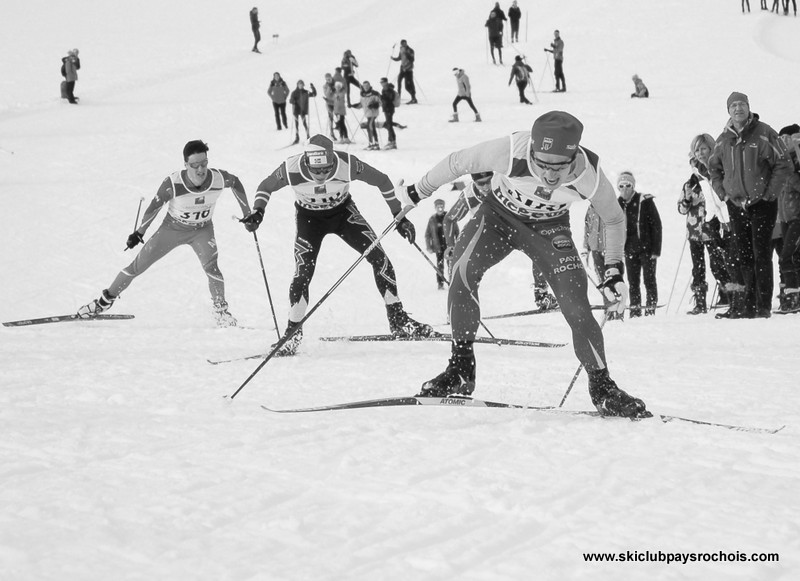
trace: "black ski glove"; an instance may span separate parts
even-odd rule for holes
[[[131,249],[138,245],[138,244],[143,243],[143,235],[137,230],[130,234],[127,239],[126,244],[126,250]]]
[[[619,316],[623,315],[628,302],[628,290],[623,278],[622,273],[624,269],[621,264],[608,264],[605,268],[605,277],[603,281],[597,288],[603,293],[604,297],[609,304],[607,308],[607,312]]]
[[[250,213],[238,221],[244,224],[247,231],[251,232],[255,232],[263,221],[263,217],[264,213],[263,208],[256,208]]]
[[[397,224],[396,228],[402,237],[406,239],[412,245],[415,241],[415,236],[416,234],[414,225],[406,218],[404,216]]]

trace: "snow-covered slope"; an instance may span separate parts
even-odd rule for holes
[[[797,121],[798,20],[757,11],[743,17],[736,2],[523,1],[522,42],[504,51],[507,65],[520,50],[534,69],[538,103],[526,108],[507,85],[509,68],[489,65],[483,24],[493,3],[350,0],[260,5],[263,55],[250,53],[249,3],[146,0],[127,6],[89,0],[55,3],[33,0],[4,5],[0,28],[0,212],[1,321],[70,312],[96,296],[134,256],[123,250],[141,197],[149,200],[164,177],[182,166],[182,144],[198,137],[209,143],[211,164],[239,175],[252,196],[259,181],[292,152],[289,132],[276,132],[266,89],[273,72],[320,86],[348,48],[359,58],[362,81],[397,75],[391,47],[404,37],[416,49],[419,106],[401,106],[395,118],[410,127],[399,133],[397,152],[366,152],[363,132],[350,150],[398,180],[412,181],[452,150],[528,127],[541,112],[562,108],[584,120],[584,145],[600,154],[607,174],[633,170],[640,190],[656,195],[666,233],[658,280],[663,303],[674,293],[668,313],[605,326],[610,369],[620,386],[643,398],[654,411],[737,424],[787,428],[773,436],[682,424],[604,420],[501,409],[393,408],[294,416],[268,414],[258,404],[288,407],[408,394],[445,367],[448,344],[349,344],[319,342],[321,335],[386,332],[385,312],[366,265],[361,265],[309,320],[299,356],[269,362],[233,402],[227,398],[257,366],[255,361],[212,366],[205,359],[257,354],[276,338],[252,236],[228,217],[239,209],[227,192],[218,205],[215,223],[231,310],[248,329],[214,329],[205,279],[190,249],[177,249],[135,282],[111,312],[136,314],[135,320],[0,329],[0,578],[17,580],[184,579],[795,579],[800,563],[798,489],[797,316],[733,322],[687,316],[688,255],[679,266],[685,226],[674,208],[679,188],[689,174],[686,154],[693,135],[719,132],[726,120],[725,99],[732,89],[748,93],[753,110],[776,129]],[[556,406],[578,365],[572,350],[478,346],[478,398]],[[275,194],[258,235],[281,330],[285,322],[294,228],[291,192]],[[434,273],[415,249],[392,232],[385,240],[407,309],[420,320],[443,324],[446,295],[436,290]],[[480,294],[485,314],[531,308],[530,269],[523,256],[515,254],[486,275]],[[569,329],[559,314],[487,322],[496,336],[570,342]],[[315,303],[357,257],[340,240],[327,239],[310,293]],[[714,554],[716,561],[677,563],[586,563],[585,552]],[[455,93],[453,66],[467,70],[484,123],[447,123]],[[60,57],[76,46],[82,51],[77,108],[58,99]],[[554,95],[545,52],[557,27],[565,40],[568,93]],[[353,198],[378,232],[391,216],[375,190],[356,184]],[[779,553],[780,562],[718,562],[721,554]],[[571,409],[590,409],[583,375],[565,405]],[[629,100],[634,72],[642,77],[653,95],[648,101]],[[427,200],[410,215],[421,233],[434,206]],[[310,112],[315,131],[326,115],[320,97]],[[583,205],[572,214],[575,238],[582,236]],[[438,192],[450,206],[457,193]]]

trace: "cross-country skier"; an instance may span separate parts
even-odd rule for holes
[[[608,373],[601,328],[592,315],[587,295],[587,279],[570,231],[569,208],[572,203],[588,199],[606,224],[606,271],[601,290],[614,301],[612,309],[623,311],[627,297],[623,276],[624,214],[617,203],[613,187],[601,169],[598,155],[580,146],[583,127],[580,121],[568,113],[553,110],[535,120],[531,132],[521,131],[452,153],[426,173],[416,184],[404,188],[404,193],[413,204],[429,196],[439,187],[469,173],[494,171],[490,193],[464,228],[456,244],[448,305],[453,333],[452,353],[446,370],[422,385],[421,395],[471,394],[475,387],[476,372],[473,345],[480,319],[478,288],[484,273],[515,250],[523,251],[544,273],[557,298],[565,318],[572,329],[574,351],[589,374],[589,395],[601,414],[634,417],[648,416],[644,402],[619,389]]]
[[[289,289],[290,309],[286,334],[295,333],[275,355],[294,355],[302,339],[302,329],[294,331],[304,317],[308,306],[309,286],[315,270],[323,239],[329,234],[337,235],[356,251],[362,254],[378,237],[355,205],[349,191],[351,182],[360,181],[378,188],[395,217],[403,209],[395,195],[394,186],[387,175],[350,154],[333,150],[333,142],[326,136],[318,134],[311,137],[303,153],[290,157],[282,163],[258,186],[253,213],[242,221],[256,226],[261,223],[265,209],[273,193],[287,186],[293,190],[296,200],[295,275]],[[373,269],[376,286],[385,303],[390,327],[393,334],[404,337],[429,336],[433,331],[429,325],[418,322],[408,316],[399,298],[394,269],[382,247],[378,245],[365,257]],[[397,226],[399,233],[411,243],[415,238],[415,229],[408,219],[402,217]]]
[[[127,238],[127,248],[131,249],[143,242],[143,235],[157,216],[163,205],[168,204],[167,214],[158,230],[153,234],[130,265],[120,271],[109,287],[101,292],[101,296],[77,310],[81,318],[90,318],[109,309],[122,292],[132,283],[134,279],[167,254],[180,245],[189,245],[198,257],[205,272],[214,306],[214,314],[219,327],[237,326],[237,321],[229,312],[225,298],[224,279],[217,262],[218,252],[212,219],[215,206],[224,188],[231,188],[244,216],[250,214],[246,192],[238,177],[226,171],[208,167],[208,145],[198,139],[187,143],[183,151],[185,169],[174,173],[165,178],[145,212],[141,225]]]

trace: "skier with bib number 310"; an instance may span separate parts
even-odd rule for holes
[[[530,131],[520,131],[452,153],[432,168],[417,183],[405,187],[402,193],[414,204],[431,195],[437,188],[466,174],[493,171],[490,193],[464,228],[456,243],[448,305],[453,335],[450,358],[446,370],[423,384],[420,395],[442,397],[452,394],[470,395],[475,388],[476,366],[473,344],[480,321],[479,284],[486,271],[515,250],[523,251],[543,273],[556,296],[565,318],[572,330],[574,351],[589,375],[589,393],[592,402],[601,414],[634,418],[651,417],[643,401],[621,390],[611,378],[607,368],[601,327],[593,317],[587,295],[587,277],[570,231],[569,206],[587,198],[606,224],[605,278],[598,288],[612,301],[608,311],[623,312],[627,301],[627,290],[623,278],[625,218],[617,202],[614,189],[601,169],[598,155],[580,146],[583,127],[581,122],[568,112],[552,111],[539,116]]]
[[[220,195],[225,188],[231,188],[244,216],[250,215],[245,189],[238,177],[226,171],[208,167],[208,145],[199,140],[187,142],[183,151],[185,169],[174,173],[163,180],[155,196],[146,210],[141,223],[128,237],[126,244],[128,250],[143,242],[143,235],[157,216],[164,204],[168,204],[168,211],[162,224],[146,243],[131,264],[119,272],[110,286],[102,291],[100,297],[81,307],[77,314],[82,318],[91,318],[110,308],[121,293],[140,275],[169,252],[181,245],[189,245],[198,257],[208,279],[208,285],[213,302],[214,316],[219,327],[235,327],[238,323],[228,310],[223,276],[218,266],[218,252],[212,219],[215,206]]]

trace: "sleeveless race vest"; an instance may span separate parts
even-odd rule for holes
[[[208,186],[203,191],[195,191],[190,189],[183,180],[181,170],[171,174],[170,179],[172,183],[173,195],[168,207],[168,214],[178,223],[190,226],[197,226],[205,224],[211,220],[216,203],[225,186],[225,179],[218,169],[209,168],[211,180]]]
[[[349,153],[335,152],[336,165],[333,174],[323,182],[319,183],[312,178],[301,165],[302,154],[292,156],[285,162],[288,181],[294,192],[297,204],[304,209],[313,210],[327,210],[338,206],[346,202],[349,198],[349,192],[351,168]]]
[[[515,132],[510,136],[511,144],[511,154],[506,175],[495,173],[492,179],[492,196],[489,201],[501,206],[508,211],[527,221],[549,220],[561,217],[567,213],[571,204],[594,196],[599,184],[600,174],[598,156],[590,151],[580,146],[577,155],[584,157],[584,168],[577,177],[553,190],[546,186],[532,171],[530,165],[530,132]]]

